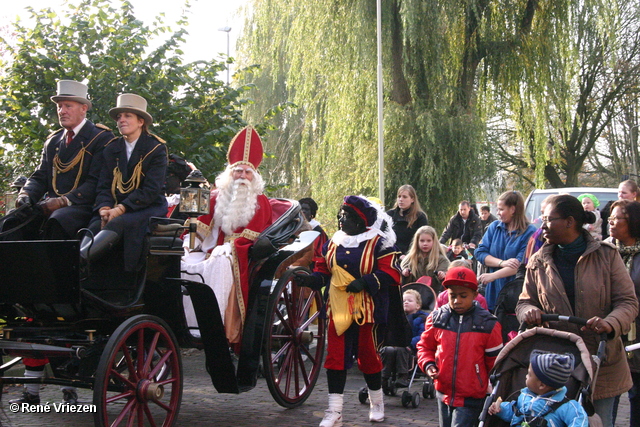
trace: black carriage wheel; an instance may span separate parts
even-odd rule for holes
[[[94,417],[95,426],[160,426],[167,427],[175,425],[180,407],[182,392],[182,366],[179,348],[175,337],[164,321],[154,316],[146,315],[139,315],[128,319],[119,326],[111,336],[102,354],[95,377],[93,400],[97,410]]]
[[[278,281],[270,296],[265,322],[265,341],[263,351],[263,359],[264,375],[271,394],[278,404],[287,408],[297,407],[307,399],[313,390],[321,369],[325,343],[326,321],[319,317],[322,300],[320,292],[296,286],[292,281],[294,271],[303,271],[309,274],[307,269],[299,267],[294,269],[287,270]],[[311,313],[315,301],[316,312]]]

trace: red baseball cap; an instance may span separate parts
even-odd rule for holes
[[[446,274],[445,278],[442,284],[444,288],[448,288],[451,286],[460,286],[468,288],[474,291],[477,291],[478,285],[476,274],[470,269],[465,267],[455,267],[448,270]]]

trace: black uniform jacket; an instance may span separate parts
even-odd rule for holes
[[[23,190],[28,193],[32,203],[39,201],[45,194],[52,198],[64,195],[75,205],[93,205],[96,195],[96,189],[102,166],[102,156],[104,145],[114,138],[113,133],[103,125],[95,125],[87,120],[79,132],[68,145],[63,140],[65,133],[63,128],[50,135],[45,143],[42,153],[40,165],[28,180]],[[69,165],[76,159],[77,163],[73,168],[65,172],[59,170],[56,174],[54,189],[54,159],[57,154],[60,166]],[[81,174],[77,187],[74,187],[79,172]]]
[[[127,160],[125,142],[124,138],[118,138],[112,141],[104,148],[104,165],[98,187],[98,194],[93,210],[98,210],[104,206],[113,207],[119,203],[125,205],[127,212],[135,212],[153,205],[167,205],[163,192],[167,163],[167,151],[166,144],[153,135],[143,133],[139,138],[128,162]],[[122,176],[123,183],[129,181],[141,159],[142,159],[142,172],[140,184],[137,188],[125,194],[115,189],[115,201],[112,192],[112,184],[114,180],[114,171],[117,166]]]

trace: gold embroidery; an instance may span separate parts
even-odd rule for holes
[[[113,171],[113,179],[111,188],[111,192],[115,202],[117,201],[116,188],[120,194],[127,194],[134,190],[139,188],[144,174],[142,171],[143,163],[149,155],[153,153],[157,148],[162,145],[158,144],[143,157],[139,161],[136,165],[129,180],[125,182],[123,181],[122,174],[118,166],[115,167]]]
[[[83,145],[81,149],[75,157],[69,162],[65,163],[60,160],[58,152],[54,157],[53,162],[53,169],[52,186],[55,193],[59,196],[63,196],[69,194],[76,189],[82,176],[84,159],[85,152],[92,156],[87,150],[96,139],[99,136],[107,130],[102,130],[85,146]],[[69,172],[75,169],[75,168],[79,164],[78,172],[73,187],[68,192],[61,194],[57,187],[57,175]]]

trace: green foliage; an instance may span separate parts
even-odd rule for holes
[[[626,98],[637,97],[640,78],[640,40],[636,34],[640,21],[640,5],[635,0],[614,0],[609,2],[585,1],[540,2],[536,11],[536,19],[526,41],[518,44],[519,55],[511,58],[506,62],[490,62],[484,77],[494,83],[483,96],[483,108],[490,113],[502,101],[509,107],[500,113],[513,122],[515,132],[504,136],[511,148],[521,146],[522,150],[505,150],[499,155],[502,166],[520,176],[529,178],[539,187],[583,186],[589,179],[589,171],[584,168],[585,160],[598,152],[597,145],[604,146],[602,137],[614,118],[622,112]],[[605,152],[613,158],[617,154]]]
[[[0,64],[0,85],[3,89],[0,99],[0,140],[4,146],[14,148],[6,153],[2,163],[17,173],[28,174],[36,167],[43,144],[48,134],[58,128],[55,104],[49,98],[54,95],[57,80],[68,79],[87,82],[94,107],[87,114],[90,120],[116,127],[107,112],[114,107],[118,94],[129,92],[144,96],[149,103],[148,110],[155,120],[151,131],[166,140],[170,151],[184,156],[195,163],[210,180],[224,165],[228,143],[236,132],[245,125],[241,111],[249,101],[243,98],[251,86],[228,87],[216,75],[227,67],[225,63],[216,61],[183,63],[184,27],[174,32],[163,23],[163,17],[159,16],[149,25],[135,18],[133,6],[126,0],[121,0],[117,9],[109,0],[85,0],[72,6],[60,17],[50,9],[39,11],[31,10],[31,19],[36,23],[31,29],[17,21],[14,25],[17,43],[13,45],[6,40],[1,40],[9,49],[11,60]],[[181,16],[177,23],[182,27],[187,24],[187,16]],[[184,7],[190,8],[187,0]]]
[[[394,202],[397,188],[406,183],[411,183],[416,189],[421,205],[427,208],[430,224],[442,230],[455,208],[445,201],[456,203],[463,199],[473,201],[478,193],[477,183],[486,181],[493,173],[491,167],[490,150],[477,142],[484,140],[484,124],[476,117],[467,115],[453,116],[435,112],[413,110],[390,104],[386,113],[386,133],[395,136],[394,144],[388,144],[386,155],[386,169],[394,172],[388,174],[385,193],[388,207]]]
[[[376,11],[374,2],[362,1],[332,2],[269,0],[254,0],[251,5],[252,13],[240,43],[239,56],[244,65],[259,64],[246,79],[256,86],[255,102],[246,109],[248,118],[262,117],[270,104],[291,101],[297,106],[277,114],[275,118],[277,131],[266,135],[265,144],[268,150],[277,154],[276,159],[265,159],[265,169],[286,185],[278,194],[296,198],[311,196],[318,202],[320,221],[333,226],[335,214],[344,195],[355,194],[378,196],[378,153],[376,79]],[[414,185],[432,222],[443,225],[462,197],[470,197],[491,168],[491,156],[482,155],[484,127],[472,107],[452,108],[458,99],[456,86],[463,52],[450,49],[459,43],[442,36],[442,30],[449,31],[449,20],[441,13],[454,13],[443,1],[444,12],[423,2],[408,1],[403,2],[383,2],[385,113],[385,201],[388,208],[394,204],[397,186],[408,183]],[[392,32],[400,30],[400,39],[406,52],[397,67],[393,67]],[[396,86],[401,77],[407,80],[410,101],[401,104],[396,98]],[[487,163],[478,164],[477,159],[482,157]],[[436,15],[443,19],[431,20]]]

